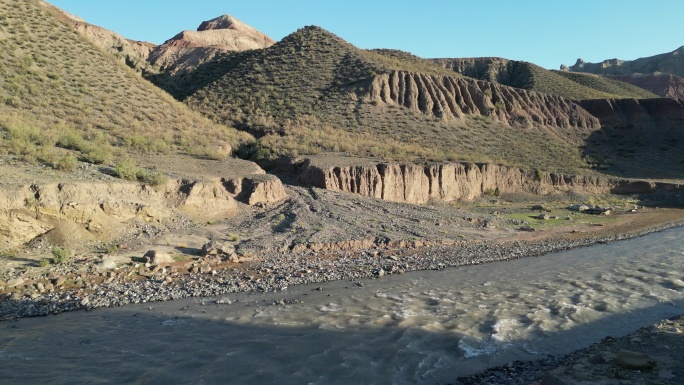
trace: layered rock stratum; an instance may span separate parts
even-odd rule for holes
[[[598,176],[589,176],[544,172],[490,164],[454,163],[427,165],[392,163],[365,161],[340,161],[330,162],[313,158],[304,162],[300,169],[299,178],[300,182],[317,187],[391,201],[418,204],[433,202],[445,202],[463,199],[470,200],[487,194],[522,193],[545,195],[571,191],[584,194],[652,194],[660,192],[684,192],[684,185],[638,180],[631,180]]]

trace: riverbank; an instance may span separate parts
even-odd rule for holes
[[[150,265],[140,258],[121,255],[118,261],[97,256],[81,256],[47,269],[34,271],[24,270],[24,274],[6,282],[4,299],[0,304],[0,319],[4,320],[61,313],[67,311],[171,300],[189,297],[208,297],[247,291],[278,291],[294,285],[318,283],[336,280],[351,280],[424,270],[440,270],[445,268],[527,257],[537,257],[548,253],[638,237],[657,231],[683,225],[681,209],[652,209],[621,215],[614,221],[596,226],[592,224],[557,227],[536,231],[508,230],[495,236],[481,237],[450,242],[422,244],[409,240],[380,243],[348,243],[284,251],[272,248],[259,255],[244,254],[236,259],[220,255],[203,257],[195,255],[171,263]],[[486,227],[479,230],[483,234],[488,232]],[[104,266],[111,261],[113,266]]]
[[[496,385],[500,384],[521,385],[558,385],[585,384],[606,385],[629,384],[646,384],[673,385],[680,384],[684,374],[684,361],[680,360],[684,352],[684,314],[642,328],[630,334],[618,338],[607,336],[600,342],[566,355],[535,361],[516,361],[501,367],[492,368],[475,375],[458,378],[463,385]]]

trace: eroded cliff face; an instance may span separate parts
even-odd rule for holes
[[[187,180],[173,180],[162,186],[153,187],[130,182],[106,183],[80,182],[25,185],[10,185],[0,187],[0,250],[12,249],[48,232],[63,233],[73,240],[90,240],[109,241],[126,231],[131,224],[149,222],[160,223],[181,215],[199,221],[213,220],[232,216],[238,208],[238,201],[252,205],[273,203],[285,199],[286,195],[280,180],[272,175],[251,175],[232,180],[216,178],[201,181]],[[241,190],[230,189],[232,185],[247,186]]]
[[[671,122],[684,121],[684,105],[681,101],[668,98],[658,98],[656,99],[605,99],[587,100],[577,101],[581,106],[600,120],[601,124],[609,126],[624,125],[628,125],[637,123],[665,121]]]
[[[331,190],[351,193],[390,201],[420,204],[436,201],[446,202],[461,199],[472,199],[497,191],[504,193],[528,193],[542,195],[570,191],[592,194],[634,194],[654,192],[662,190],[684,190],[684,186],[669,184],[601,177],[539,172],[512,167],[487,164],[454,163],[423,166],[411,164],[394,164],[382,163],[370,165],[321,166],[307,159],[300,169],[299,179],[302,183]]]
[[[367,97],[371,102],[402,106],[432,116],[443,118],[459,118],[467,115],[486,116],[511,125],[526,125],[535,124],[558,127],[575,127],[593,129],[601,127],[599,121],[581,107],[569,100],[564,98],[472,79],[394,71],[394,72],[377,76],[373,79]]]

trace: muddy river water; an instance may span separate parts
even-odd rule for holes
[[[601,340],[605,336],[621,336],[659,319],[684,313],[684,227],[639,238],[536,257],[484,265],[405,274],[367,280],[335,282],[313,286],[292,287],[277,293],[234,294],[218,298],[195,298],[169,302],[141,304],[0,323],[0,383],[35,384],[115,384],[126,383],[153,384],[455,384],[457,377],[516,360],[536,359],[569,352]]]

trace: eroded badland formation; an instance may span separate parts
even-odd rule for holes
[[[348,276],[322,273],[324,269],[353,271],[360,277],[432,267],[419,258],[426,253],[472,247],[501,251],[491,258],[465,256],[449,265],[515,257],[501,250],[515,243],[532,254],[596,241],[631,236],[680,223],[684,201],[684,114],[681,48],[672,53],[629,62],[579,63],[558,72],[503,58],[424,59],[396,50],[361,50],[320,27],[304,27],[278,42],[229,15],[203,22],[196,31],[183,31],[160,45],[133,41],[80,19],[39,0],[1,1],[0,6],[0,176],[0,294],[4,296],[1,318],[134,302],[142,299],[105,292],[117,285],[131,285],[133,291],[152,285],[168,286],[166,298],[239,290],[270,290],[289,283],[317,282]],[[262,262],[285,255],[313,266],[302,270],[293,265],[279,276],[264,274]],[[384,260],[387,252],[415,254],[415,261]],[[361,255],[366,266],[347,258]]]

